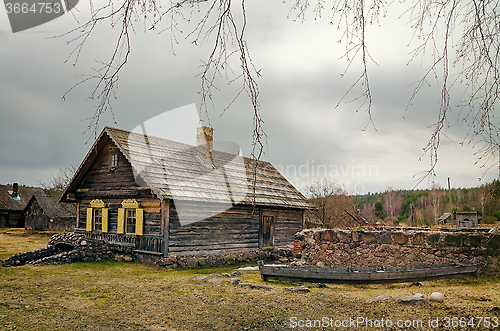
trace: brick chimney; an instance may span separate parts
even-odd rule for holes
[[[198,154],[206,165],[213,165],[213,128],[205,127],[207,126],[197,127],[197,132],[196,145]]]
[[[18,196],[19,188],[18,183],[13,183],[13,186],[11,196],[12,198],[16,198]]]

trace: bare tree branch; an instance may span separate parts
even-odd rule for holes
[[[432,61],[421,79],[416,82],[407,109],[411,106],[423,87],[434,80],[440,85],[441,103],[436,107],[437,117],[431,126],[432,132],[421,157],[428,156],[430,160],[429,170],[416,178],[419,183],[424,179],[434,177],[441,140],[450,126],[448,119],[453,110],[457,110],[461,119],[467,123],[469,131],[462,143],[470,144],[476,149],[479,162],[485,165],[500,147],[500,130],[494,113],[498,104],[500,84],[499,62],[500,52],[500,3],[495,0],[400,0],[406,10],[400,18],[407,19],[413,31],[408,42],[417,44],[410,54],[409,62],[422,61],[430,54]],[[134,32],[134,23],[143,22],[145,31],[154,30],[170,32],[170,41],[173,48],[182,39],[192,39],[192,44],[212,43],[210,53],[203,62],[199,76],[201,83],[200,92],[202,107],[208,115],[208,106],[213,104],[214,93],[220,91],[221,81],[231,85],[238,84],[234,97],[227,105],[222,114],[242,95],[248,96],[253,110],[253,141],[252,158],[261,159],[266,138],[260,113],[259,94],[257,79],[260,73],[253,64],[245,37],[247,22],[245,0],[110,0],[96,7],[94,0],[89,1],[91,12],[89,20],[65,35],[74,37],[69,42],[75,46],[67,59],[75,64],[90,37],[101,23],[108,22],[119,30],[116,45],[108,61],[98,62],[98,67],[70,90],[84,83],[93,82],[94,87],[89,99],[98,101],[97,109],[89,124],[89,129],[97,134],[100,115],[111,109],[111,100],[115,98],[119,74],[127,62],[131,49],[130,34]],[[326,10],[331,10],[330,24],[336,27],[340,35],[339,42],[345,45],[345,51],[342,57],[347,63],[344,75],[350,70],[354,63],[361,63],[361,72],[353,84],[349,87],[337,106],[343,103],[359,103],[356,111],[365,110],[368,116],[367,127],[371,124],[375,128],[372,112],[374,100],[370,84],[369,71],[372,64],[379,65],[370,55],[367,28],[380,24],[380,19],[386,16],[388,4],[383,0],[289,0],[283,2],[290,5],[289,17],[295,20],[305,20],[311,11],[314,19],[320,19]],[[187,32],[180,29],[180,23],[192,24],[193,29]],[[456,100],[454,91],[458,91],[461,97]]]

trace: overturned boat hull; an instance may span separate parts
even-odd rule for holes
[[[468,277],[477,277],[477,265],[435,265],[379,266],[361,267],[351,266],[343,267],[325,266],[321,267],[315,266],[296,266],[274,265],[265,265],[260,260],[259,265],[259,270],[264,281],[271,279],[294,281],[324,283],[349,283],[353,284],[368,283],[386,283],[409,282]]]

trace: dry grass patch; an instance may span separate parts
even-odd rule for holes
[[[311,288],[311,293],[293,293],[283,288],[300,283],[269,282],[277,287],[271,290],[253,289],[229,284],[227,279],[219,284],[193,280],[197,276],[233,271],[233,268],[221,268],[162,270],[152,266],[122,262],[96,262],[59,265],[47,265],[0,268],[0,330],[266,330],[290,330],[290,318],[316,320],[325,317],[341,320],[359,317],[377,319],[406,320],[453,317],[498,316],[498,312],[487,312],[492,306],[500,306],[500,279],[492,278],[423,282],[421,287],[407,284],[371,285],[329,285],[325,288],[320,288],[315,284],[303,284]],[[446,302],[410,305],[400,304],[395,298],[414,294],[418,292],[428,295],[436,290],[446,295]],[[245,282],[263,284],[258,272],[244,272],[240,278]],[[13,238],[0,243],[0,248],[10,250],[2,246],[5,242],[34,240],[29,236],[7,234]],[[368,300],[382,294],[392,295],[393,299],[381,302],[372,302]],[[361,327],[366,330],[382,328]],[[318,330],[323,329],[318,327],[306,330]]]
[[[57,232],[50,232],[27,230],[20,228],[0,228],[0,260],[4,260],[17,253],[29,251],[44,247],[46,246],[52,235]]]

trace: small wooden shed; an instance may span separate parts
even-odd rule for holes
[[[268,162],[257,161],[231,153],[218,151],[213,146],[213,129],[205,127],[197,128],[197,147],[144,134],[106,127],[97,139],[73,177],[61,198],[62,202],[76,202],[77,210],[76,231],[82,233],[91,238],[132,245],[138,252],[162,256],[179,255],[216,254],[256,250],[266,247],[292,247],[294,234],[303,229],[304,211],[314,206]]]
[[[63,203],[59,202],[60,196],[48,196],[44,194],[34,194],[26,206],[21,215],[21,218],[24,218],[25,225],[25,229],[46,230],[52,230],[73,231],[75,227],[76,217],[76,205],[73,203]]]
[[[463,211],[461,212],[455,212],[455,223],[457,228],[467,228],[478,227],[479,222],[481,218],[477,211]]]

